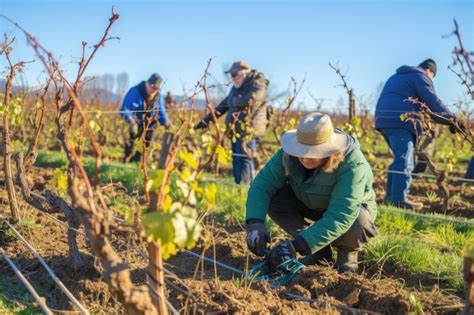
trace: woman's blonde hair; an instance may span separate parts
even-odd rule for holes
[[[322,166],[322,170],[327,173],[333,173],[335,169],[337,169],[339,165],[344,159],[344,151],[340,151],[327,158],[327,160]]]
[[[323,171],[327,173],[333,173],[344,159],[344,151],[340,151],[327,158],[327,161],[321,166]],[[290,157],[291,156],[286,153],[284,153],[282,162],[285,170],[285,176],[290,176],[291,170],[290,172],[289,165]]]

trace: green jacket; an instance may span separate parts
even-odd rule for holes
[[[333,173],[326,173],[319,168],[313,171],[312,175],[305,180],[302,172],[298,170],[300,166],[298,162],[292,159],[280,149],[256,176],[249,189],[246,207],[246,219],[259,219],[264,221],[267,214],[270,199],[288,182],[298,199],[311,209],[324,213],[321,219],[316,221],[298,234],[306,241],[312,253],[331,243],[346,232],[352,225],[358,217],[361,204],[365,204],[373,220],[375,220],[377,213],[375,194],[372,187],[373,179],[371,168],[360,150],[356,141],[354,148],[346,154],[345,158]]]

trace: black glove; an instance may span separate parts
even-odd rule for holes
[[[465,124],[461,121],[455,121],[454,123],[449,126],[450,131],[453,135],[454,134],[461,131],[464,133],[465,133],[467,128],[466,128]],[[456,123],[457,125],[458,128],[456,128]]]
[[[133,121],[130,123],[129,130],[130,135],[132,138],[136,138],[138,135],[139,126],[138,125],[135,121]]]
[[[276,270],[277,267],[288,260],[296,258],[296,250],[292,243],[289,239],[279,244],[270,251],[268,258],[269,266],[270,270]]]
[[[202,129],[207,127],[207,125],[204,121],[200,121],[195,127],[194,125],[194,130]]]
[[[265,256],[267,247],[267,243],[270,242],[270,236],[268,232],[264,223],[262,222],[254,222],[247,225],[247,239],[246,237],[248,247],[254,254],[260,257]]]

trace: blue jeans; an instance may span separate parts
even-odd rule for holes
[[[466,172],[465,177],[467,179],[474,179],[474,157],[472,157],[469,163],[468,168]]]
[[[233,166],[233,174],[236,185],[242,182],[247,184],[251,182],[254,176],[255,171],[255,167],[253,157],[247,155],[244,150],[242,145],[242,141],[239,137],[234,144],[234,141],[232,144],[232,148],[233,158],[232,162]],[[254,138],[249,142],[247,144],[248,151],[253,152],[256,148],[256,146],[258,139]]]
[[[405,129],[388,129],[380,129],[380,131],[384,137],[392,152],[394,157],[392,164],[389,167],[389,171],[400,172],[407,173],[405,174],[387,173],[387,186],[385,198],[385,202],[396,203],[407,201],[407,196],[412,179],[411,174],[414,168],[415,136],[409,131]]]

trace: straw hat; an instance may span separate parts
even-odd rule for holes
[[[348,142],[348,136],[340,130],[334,128],[329,116],[318,112],[313,112],[304,116],[298,124],[297,129],[288,131],[284,133],[281,139],[281,146],[284,152],[292,156],[298,157],[315,158],[325,158],[345,149]]]

